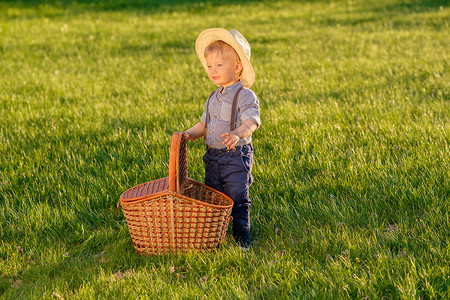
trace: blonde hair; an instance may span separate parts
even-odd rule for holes
[[[218,40],[213,42],[206,47],[204,51],[204,56],[205,58],[211,53],[216,51],[222,55],[224,57],[230,58],[234,58],[236,62],[241,61],[238,54],[237,53],[230,45],[220,40]]]

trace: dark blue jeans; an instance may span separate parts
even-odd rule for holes
[[[236,151],[232,150],[228,151],[221,149],[216,149],[208,148],[203,158],[205,165],[205,184],[231,197],[234,202],[232,211],[233,223],[233,235],[237,241],[246,241],[250,242],[250,209],[251,201],[249,197],[249,188],[253,180],[251,173],[253,158],[253,146],[250,144],[239,147],[236,147]]]

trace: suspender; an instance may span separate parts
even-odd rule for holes
[[[236,128],[236,114],[238,98],[240,91],[244,88],[241,86],[236,92],[236,93],[233,100],[231,115],[230,124],[230,131],[234,131]]]
[[[230,131],[234,131],[236,128],[236,115],[238,98],[240,91],[244,88],[241,86],[236,92],[233,99],[231,114],[230,123]],[[216,92],[217,91],[213,91],[210,95],[207,100],[206,109],[206,120],[204,130],[204,140],[206,143],[207,132],[207,128],[210,120],[209,109],[209,102],[212,97]]]

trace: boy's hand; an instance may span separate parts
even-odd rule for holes
[[[236,132],[234,131],[230,131],[232,132],[228,132],[221,135],[220,137],[225,138],[223,142],[221,143],[223,144],[228,148],[226,149],[231,149],[235,150],[235,147],[238,142],[240,139]]]
[[[187,132],[183,132],[183,133],[187,138],[188,136],[188,139],[193,141],[197,143],[198,143],[198,141],[191,137]]]
[[[244,121],[240,127],[233,131],[228,132],[221,135],[220,137],[225,138],[223,142],[222,143],[227,146],[228,151],[230,148],[234,150],[236,145],[241,138],[243,139],[247,137],[253,133],[258,127],[258,124],[254,121],[250,119],[248,119]]]

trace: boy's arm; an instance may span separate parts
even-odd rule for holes
[[[185,132],[190,138],[194,139],[194,140],[203,136],[204,134],[204,129],[205,125],[203,122],[199,122],[196,124],[191,128],[185,131]]]
[[[253,133],[258,127],[258,124],[254,121],[250,119],[245,120],[240,127],[233,131],[222,134],[221,137],[224,138],[223,144],[228,148],[235,149],[235,147],[238,141],[247,137]]]

